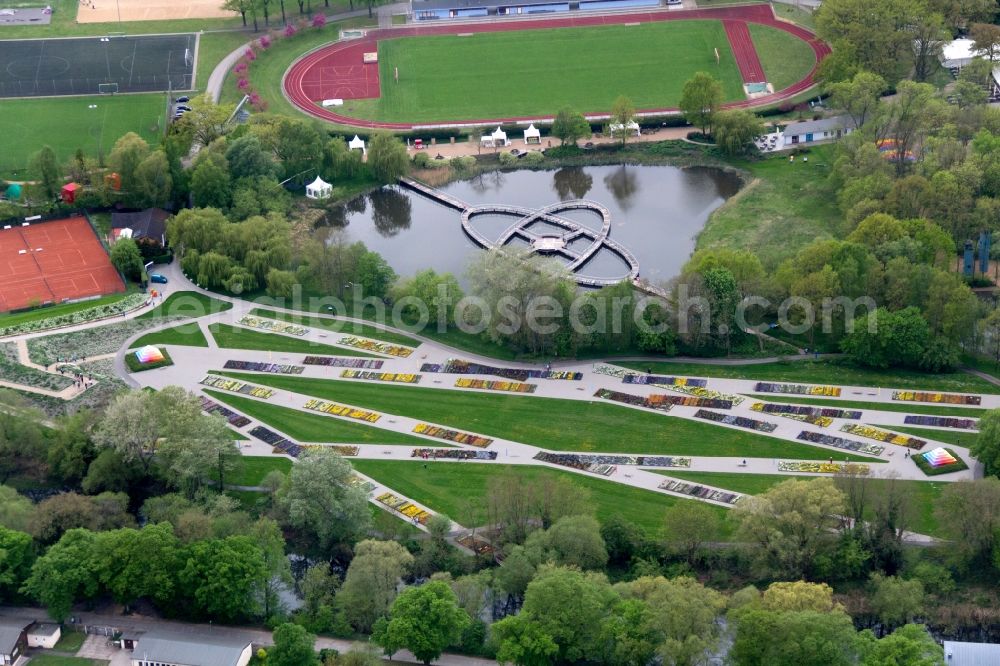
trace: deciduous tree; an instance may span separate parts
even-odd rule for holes
[[[700,128],[703,134],[709,134],[713,126],[713,119],[722,102],[722,84],[708,73],[702,71],[696,73],[684,84],[679,106],[687,122]]]
[[[377,620],[387,614],[396,596],[397,585],[401,576],[405,574],[413,562],[413,557],[397,542],[366,540],[357,544],[354,557],[348,568],[343,586],[338,596],[338,603],[348,621],[359,631],[369,632]]]
[[[390,657],[401,648],[407,648],[421,663],[428,664],[438,658],[447,646],[457,643],[463,631],[470,623],[470,617],[458,606],[456,596],[444,581],[432,581],[420,586],[406,589],[393,602],[388,618],[381,618],[376,624],[372,640],[381,646]]]
[[[578,140],[589,136],[591,132],[591,128],[584,116],[580,113],[568,107],[564,107],[557,113],[552,126],[552,135],[560,139],[561,145],[569,143],[575,145]]]

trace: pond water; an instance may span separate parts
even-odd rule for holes
[[[566,200],[585,199],[599,203],[610,211],[612,220],[609,236],[630,251],[638,261],[642,278],[656,282],[675,276],[693,251],[695,239],[712,211],[739,190],[741,183],[737,175],[716,169],[618,165],[614,166],[571,167],[547,171],[490,172],[466,181],[456,181],[438,189],[473,206],[496,204],[514,205],[532,210]],[[315,233],[323,239],[335,229],[344,229],[352,241],[362,241],[370,249],[381,254],[401,276],[409,276],[425,268],[454,273],[461,280],[471,256],[480,249],[463,231],[459,212],[400,186],[388,186],[352,201],[330,212]],[[593,277],[624,277],[629,272],[624,259],[604,248],[584,265],[580,272]],[[488,239],[496,239],[518,218],[486,214],[473,217],[470,223]],[[601,230],[601,216],[592,210],[559,212],[559,216],[596,231]],[[564,235],[565,230],[547,223],[535,223],[528,228],[538,236]],[[568,249],[579,254],[591,243],[590,239],[578,237],[567,242]],[[515,236],[510,244],[527,247],[527,241]]]

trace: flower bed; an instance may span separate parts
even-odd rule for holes
[[[471,446],[482,448],[488,447],[493,441],[493,439],[454,430],[447,429],[423,423],[419,423],[414,427],[413,432],[419,434]]]
[[[802,395],[837,397],[841,396],[841,388],[832,386],[827,386],[819,385],[815,386],[796,384],[790,384],[763,382],[758,382],[755,386],[755,391],[762,393],[780,393]]]
[[[312,365],[336,367],[360,368],[369,369],[379,369],[385,364],[383,360],[347,358],[320,356],[306,356],[303,360],[303,365]]]
[[[797,437],[798,440],[810,442],[859,453],[878,456],[884,451],[884,447],[857,441],[809,431],[801,431]]]
[[[786,472],[838,474],[843,473],[850,473],[864,475],[870,474],[870,465],[858,464],[824,463],[820,462],[789,462],[781,461],[778,466],[779,471]]]
[[[647,397],[639,396],[606,389],[598,389],[594,394],[595,397],[625,404],[664,411],[669,411],[671,408],[671,404],[665,400],[666,396],[660,395],[655,395]]]
[[[392,493],[386,492],[376,497],[376,501],[413,520],[422,524],[426,524],[431,515],[430,513],[408,500],[397,496]]]
[[[557,454],[545,452],[540,452],[533,458],[539,460],[581,469],[585,469],[589,465],[630,465],[648,467],[688,468],[691,464],[691,459],[687,457],[663,456],[638,456],[607,454]]]
[[[915,464],[928,476],[933,476],[951,473],[968,469],[967,463],[950,448],[941,447],[925,453],[911,456]]]
[[[487,460],[495,460],[497,457],[497,453],[493,451],[474,451],[459,449],[446,449],[416,448],[411,451],[411,457],[427,459]]]
[[[257,398],[268,399],[274,395],[274,391],[271,389],[254,385],[237,380],[209,375],[202,379],[199,383],[209,387],[252,396]]]
[[[903,422],[908,425],[929,426],[935,427],[952,428],[972,430],[978,430],[978,422],[973,419],[967,419],[952,417],[924,416],[923,415],[906,415]]]
[[[459,536],[455,539],[458,544],[474,552],[478,555],[487,555],[493,553],[493,548],[491,544],[481,537],[475,536],[471,533],[466,533]]]
[[[625,374],[622,378],[624,383],[631,384],[654,385],[679,386],[699,387],[702,388],[707,387],[708,379],[651,375]]]
[[[917,450],[921,449],[927,442],[924,440],[906,435],[896,433],[866,425],[858,424],[847,424],[841,427],[841,431],[884,442]]]
[[[353,370],[348,369],[342,371],[341,377],[351,379],[360,379],[396,383],[407,383],[411,384],[418,383],[422,376],[418,374],[396,373],[387,373]]]
[[[802,408],[806,411],[799,411],[798,406],[784,405],[778,405],[760,402],[756,402],[751,405],[751,410],[759,412],[771,414],[823,427],[827,427],[832,424],[833,420],[831,417],[819,415],[811,412],[820,410],[811,410],[808,408]],[[772,408],[784,408],[786,407],[790,409],[769,409]]]
[[[301,337],[306,335],[309,330],[304,327],[280,320],[259,318],[252,315],[244,315],[237,323],[243,326],[273,333],[277,333],[297,336]]]
[[[228,408],[217,403],[211,399],[205,396],[201,396],[200,399],[202,410],[208,413],[219,415],[226,419],[229,424],[237,428],[245,426],[251,422],[250,419]]]
[[[347,480],[347,484],[353,487],[356,487],[360,489],[367,495],[375,488],[375,485],[369,481],[355,474],[351,474]]]
[[[70,377],[57,374],[52,374],[21,364],[16,345],[12,343],[0,343],[0,376],[6,381],[26,386],[58,391],[71,386],[75,383]],[[80,371],[66,368],[72,375]]]
[[[263,426],[257,426],[249,431],[249,435],[266,443],[272,446],[275,453],[279,453],[286,454],[294,458],[298,458],[301,454],[303,450],[301,446],[294,442]]]
[[[332,445],[309,444],[305,445],[299,445],[304,449],[325,449],[334,451],[340,455],[346,457],[357,456],[359,451],[359,447],[352,445]]]
[[[622,378],[626,376],[635,374],[634,372],[623,368],[601,364],[594,366],[593,371],[597,374],[601,374],[613,377]]]
[[[363,421],[371,423],[377,422],[381,418],[381,414],[369,411],[341,405],[316,399],[309,399],[304,406],[306,409],[329,414]]]
[[[977,395],[949,394],[932,392],[895,391],[892,395],[892,399],[898,401],[906,401],[936,403],[962,405],[972,405],[977,406],[981,404],[981,397]]]
[[[699,409],[694,415],[695,417],[723,424],[745,428],[761,432],[772,432],[777,428],[777,424],[758,420],[740,416],[723,414],[702,409]]]
[[[346,336],[338,339],[338,344],[344,345],[361,349],[366,351],[370,351],[403,358],[408,357],[413,353],[414,349],[400,345],[396,345],[370,339],[353,336]]]
[[[145,304],[148,298],[146,294],[137,293],[128,295],[122,299],[113,303],[102,305],[62,315],[35,320],[7,327],[0,328],[0,337],[12,335],[17,335],[54,328],[84,323],[123,314],[133,310]]]
[[[701,387],[680,385],[658,385],[658,386],[687,395],[706,400],[719,400],[730,404],[730,407],[740,405],[745,399],[741,396],[722,393],[717,391]]]
[[[497,367],[485,365],[457,359],[449,359],[444,365],[430,363],[422,364],[421,372],[459,374],[488,375],[495,375],[506,379],[522,381],[532,378],[560,380],[582,380],[582,373],[515,368]]]
[[[304,366],[281,364],[231,360],[227,360],[223,366],[225,369],[238,370],[284,374],[302,374],[304,370]]]
[[[533,393],[538,385],[509,381],[498,381],[460,378],[456,380],[455,386],[461,388],[468,388],[484,390],[491,390],[520,393]]]
[[[568,467],[605,476],[610,476],[616,470],[616,466],[608,463],[593,461],[594,456],[583,456],[575,454],[559,454],[544,452],[540,452],[534,456],[534,459],[541,461]]]
[[[765,413],[785,415],[798,415],[817,416],[830,418],[857,419],[861,418],[862,412],[857,410],[850,410],[835,408],[828,408],[812,407],[804,405],[795,405],[768,403],[758,402],[751,406],[751,409]]]
[[[130,337],[140,332],[175,321],[187,320],[187,317],[170,316],[147,319],[133,319],[71,332],[53,334],[28,340],[27,344],[31,361],[47,367],[58,362],[79,360],[101,355],[116,353]]]
[[[667,491],[690,496],[705,500],[709,500],[732,505],[736,504],[743,497],[740,494],[717,490],[697,484],[693,484],[672,479],[668,479],[660,483],[658,487]]]

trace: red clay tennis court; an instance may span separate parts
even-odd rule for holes
[[[110,261],[109,256],[85,217],[74,217],[65,219],[29,223],[25,225],[5,225],[0,231],[0,312],[25,308],[35,304],[54,303],[125,291],[125,285]]]

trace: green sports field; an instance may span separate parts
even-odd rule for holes
[[[480,33],[464,37],[455,35],[404,38],[379,42],[381,99],[345,101],[343,111],[348,115],[383,121],[416,122],[553,113],[565,105],[584,112],[607,111],[618,94],[628,95],[637,108],[676,107],[685,81],[697,71],[709,71],[721,81],[726,101],[744,99],[740,76],[721,21],[684,20],[633,25]],[[722,59],[717,66],[713,49],[718,48]],[[399,67],[399,83],[393,81],[394,68]],[[779,33],[789,41],[800,41],[785,33]]]

